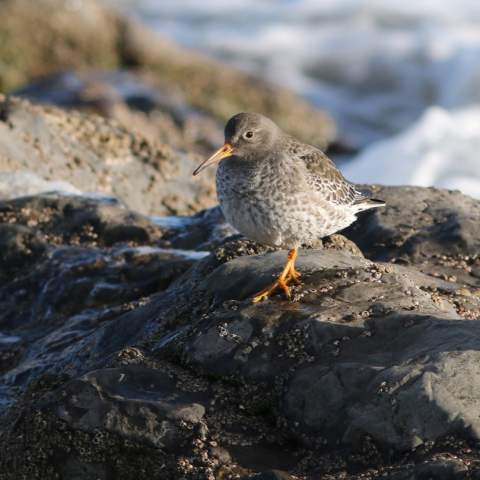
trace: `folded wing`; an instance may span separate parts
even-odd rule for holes
[[[357,190],[354,185],[344,178],[342,174],[326,154],[314,147],[309,145],[302,145],[301,148],[297,148],[292,154],[305,164],[308,172],[307,180],[310,186],[314,189],[328,201],[338,205],[350,205],[357,211],[361,211],[386,205],[383,201],[369,198]]]

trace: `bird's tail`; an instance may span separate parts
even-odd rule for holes
[[[382,200],[377,199],[364,197],[356,202],[355,202],[358,212],[385,206],[387,204]]]

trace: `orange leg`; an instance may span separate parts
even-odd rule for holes
[[[292,281],[297,284],[300,284],[300,273],[295,268],[295,263],[298,253],[298,248],[289,250],[286,264],[282,272],[274,283],[270,286],[262,290],[255,295],[253,299],[253,303],[257,303],[268,298],[271,295],[278,289],[282,290],[288,299],[292,298],[288,283]]]

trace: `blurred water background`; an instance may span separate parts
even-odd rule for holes
[[[480,197],[480,62],[480,2],[473,0],[445,0],[405,1],[385,0],[220,0],[108,0],[113,4],[183,45],[203,52],[224,62],[292,89],[331,114],[337,122],[340,143],[354,153],[343,169],[353,181],[398,184],[434,185],[460,189],[469,194]]]

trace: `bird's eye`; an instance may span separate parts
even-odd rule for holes
[[[253,131],[248,131],[244,134],[244,138],[249,139],[251,139],[254,135]]]

